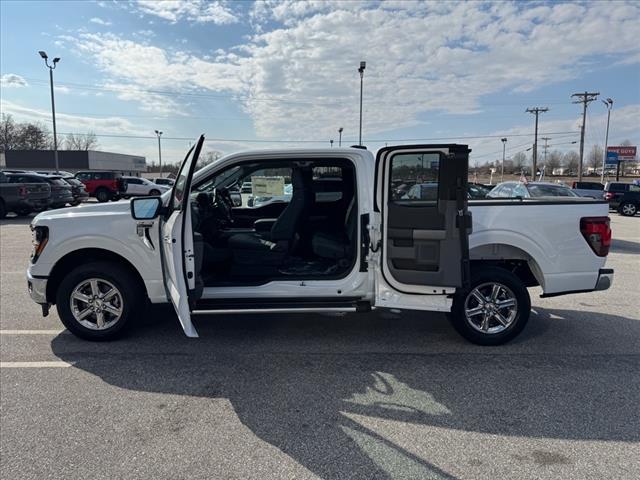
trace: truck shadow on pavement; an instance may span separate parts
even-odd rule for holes
[[[470,345],[456,335],[443,315],[424,316],[413,311],[398,315],[386,312],[344,316],[312,315],[219,316],[196,319],[201,339],[185,339],[170,309],[154,308],[128,338],[107,344],[85,342],[63,333],[51,341],[56,356],[116,387],[137,391],[229,400],[239,420],[255,434],[322,478],[341,479],[351,475],[356,478],[455,478],[434,465],[446,448],[458,449],[464,458],[465,435],[480,433],[514,437],[635,442],[640,441],[640,417],[636,415],[640,388],[637,340],[640,336],[640,321],[593,312],[536,309],[525,332],[517,341],[495,349]],[[210,417],[193,411],[187,398],[172,411],[158,404],[154,436],[170,438]],[[572,459],[550,451],[521,452],[529,460],[540,464],[567,463]],[[442,429],[456,430],[455,443],[442,444]],[[207,445],[188,446],[202,449],[203,463],[217,461],[207,456]],[[481,461],[469,453],[466,460],[477,466]],[[225,428],[212,422],[207,429]]]
[[[640,243],[632,241],[624,240],[617,239],[613,238],[610,250],[611,253],[632,254],[640,254]]]

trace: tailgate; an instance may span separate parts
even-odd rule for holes
[[[27,190],[27,198],[35,200],[41,199],[45,199],[49,198],[51,190],[49,183],[32,183],[28,184],[24,184]]]

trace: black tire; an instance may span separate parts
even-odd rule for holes
[[[4,202],[1,198],[0,201],[0,219],[4,219],[5,218],[7,213]]]
[[[629,202],[624,202],[619,206],[618,213],[623,216],[633,216],[637,214],[638,209],[636,204]]]
[[[155,189],[153,189],[149,192],[149,196],[158,196],[160,195],[160,191]]]
[[[111,200],[112,196],[112,194],[108,189],[104,188],[99,188],[95,193],[96,199],[101,203],[107,202]]]
[[[115,339],[123,335],[132,324],[144,304],[145,293],[143,287],[128,269],[112,262],[97,261],[76,267],[65,276],[60,283],[56,295],[56,306],[60,319],[67,329],[80,338],[93,341],[107,341]],[[110,326],[101,330],[89,328],[76,319],[72,311],[71,295],[74,290],[85,281],[94,278],[111,283],[117,289],[122,302],[118,302],[122,312],[119,318]],[[90,307],[86,303],[82,306]]]
[[[529,318],[531,306],[529,293],[523,282],[516,275],[505,269],[497,267],[483,266],[472,272],[470,288],[458,291],[454,297],[450,319],[455,329],[466,339],[475,344],[487,346],[501,345],[515,338],[524,328]],[[478,320],[478,315],[485,319],[485,315],[491,317],[487,321],[487,331],[480,330],[484,323],[481,318],[481,325],[472,326],[475,322],[467,318],[465,305],[469,306],[476,305],[468,311],[484,308],[473,294],[482,293],[493,284],[503,286],[497,291],[506,300],[495,299],[498,305],[505,302],[509,298],[514,298],[513,315],[508,307],[498,307],[498,313],[491,316],[491,312],[495,310],[496,303],[492,303],[484,294],[487,313],[476,313],[474,319]],[[510,320],[505,328],[496,315],[500,316],[503,320]],[[504,313],[511,313],[505,318]],[[473,291],[478,288],[477,292]]]

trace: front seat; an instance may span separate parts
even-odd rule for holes
[[[244,265],[280,265],[290,250],[295,240],[301,221],[308,210],[312,199],[312,180],[311,171],[305,171],[295,168],[292,172],[292,182],[293,192],[290,202],[275,222],[269,231],[262,234],[255,232],[235,234],[229,237],[228,244],[233,253],[234,263]]]

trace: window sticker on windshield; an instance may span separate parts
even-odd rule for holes
[[[275,177],[253,176],[251,177],[252,187],[252,195],[269,196],[279,196],[284,194],[284,185],[285,187],[284,177]]]

